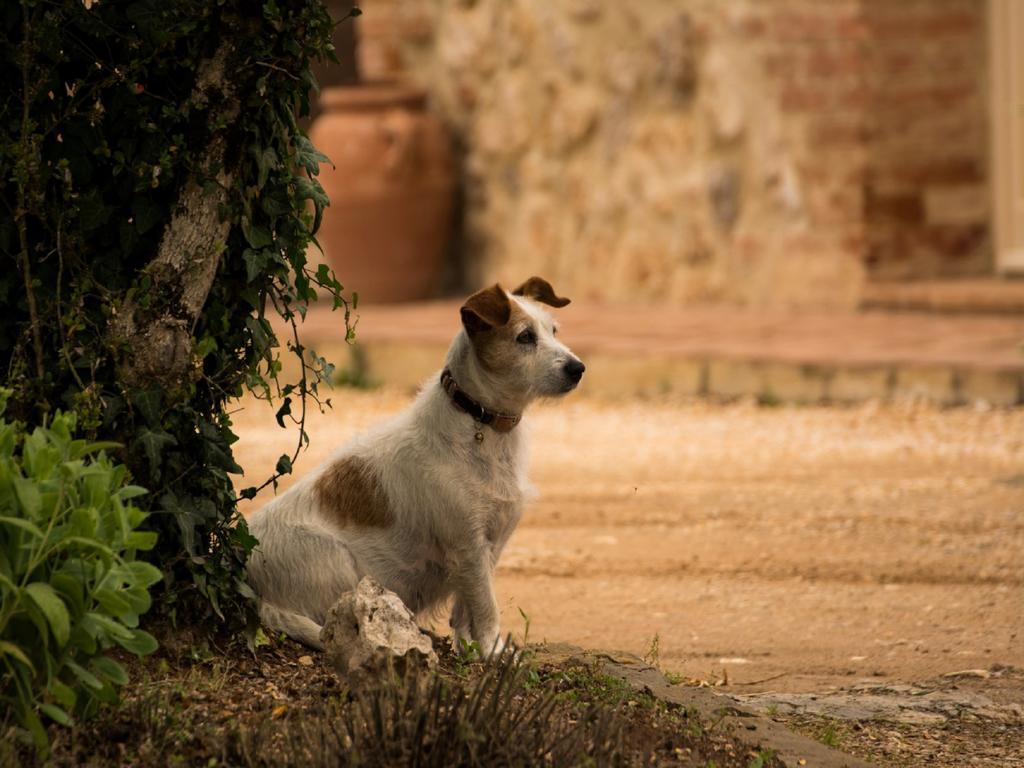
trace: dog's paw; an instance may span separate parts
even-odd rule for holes
[[[518,654],[509,636],[503,637],[497,634],[488,641],[479,643],[484,658],[496,659],[501,657],[507,652]]]

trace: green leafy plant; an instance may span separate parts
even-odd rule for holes
[[[158,568],[136,559],[136,553],[153,548],[157,534],[139,529],[147,515],[129,501],[147,492],[143,488],[125,484],[126,468],[111,461],[105,451],[115,446],[75,439],[75,415],[56,412],[50,424],[26,434],[21,424],[0,417],[0,667],[3,671],[0,696],[7,719],[13,715],[15,722],[1,722],[4,733],[12,728],[44,751],[48,742],[42,718],[68,726],[75,714],[88,714],[100,703],[116,700],[116,688],[128,681],[126,671],[105,652],[116,646],[139,655],[151,653],[158,645],[152,636],[138,628],[139,617],[151,607],[149,588],[162,578]],[[7,392],[0,392],[0,415],[4,410]]]
[[[479,644],[475,641],[460,636],[455,661],[455,673],[461,677],[468,677],[471,666],[482,661],[482,654]]]

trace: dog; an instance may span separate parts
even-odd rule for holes
[[[528,482],[526,442],[520,423],[525,408],[536,399],[564,395],[578,386],[586,366],[556,337],[557,325],[544,306],[565,307],[570,299],[557,296],[549,281],[533,276],[509,294],[498,283],[472,294],[460,309],[462,327],[449,347],[444,368],[424,386],[411,406],[385,424],[357,437],[249,520],[249,529],[259,540],[248,566],[248,581],[260,599],[260,618],[264,625],[314,648],[322,648],[320,632],[329,608],[366,575],[400,596],[414,614],[439,613],[453,599],[450,622],[456,648],[472,640],[484,655],[503,651],[492,572],[532,492]]]

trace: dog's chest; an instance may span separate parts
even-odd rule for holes
[[[518,440],[502,439],[492,436],[490,441],[485,437],[484,441],[467,446],[465,457],[466,477],[474,492],[484,499],[490,499],[498,503],[518,503],[522,497],[525,480]]]
[[[470,464],[475,483],[478,502],[476,506],[484,516],[482,522],[486,537],[493,544],[505,539],[518,522],[522,508],[525,480],[521,459],[516,442],[494,440],[494,445],[488,446],[484,444],[477,445],[473,460]]]

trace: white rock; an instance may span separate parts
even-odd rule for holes
[[[342,676],[354,682],[360,682],[384,669],[390,658],[400,669],[410,657],[433,666],[438,662],[430,637],[417,626],[410,611],[398,595],[384,588],[372,578],[364,577],[353,591],[345,593],[330,610],[322,628],[320,637],[328,663]]]
[[[991,677],[991,673],[985,669],[965,669],[944,674],[943,677],[948,678],[972,678],[987,679]]]

